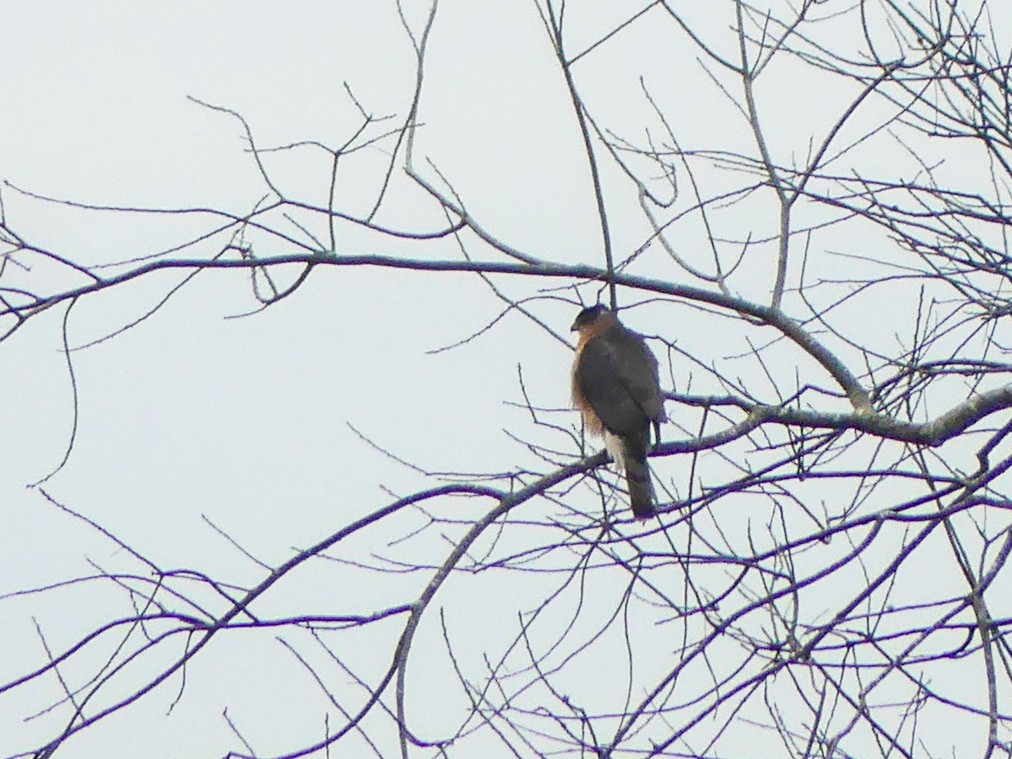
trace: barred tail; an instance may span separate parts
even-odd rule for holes
[[[624,470],[633,514],[639,519],[645,519],[657,515],[654,506],[654,494],[646,455],[649,444],[649,428],[645,428],[641,434],[619,436],[606,430],[604,434],[606,448],[620,470]]]

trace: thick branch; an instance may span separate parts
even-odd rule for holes
[[[971,426],[994,412],[1012,408],[1012,383],[972,397],[930,421],[919,423],[900,420],[878,413],[858,413],[838,414],[768,405],[753,404],[738,398],[672,395],[675,400],[697,406],[734,406],[748,412],[747,419],[730,429],[736,433],[727,438],[733,439],[763,424],[771,423],[794,427],[842,431],[849,430],[864,432],[886,439],[934,447],[958,436]],[[657,447],[656,452],[663,454],[699,450],[694,446],[688,449],[686,443],[672,442]]]
[[[182,269],[247,269],[282,266],[288,264],[311,264],[323,266],[368,266],[438,272],[479,272],[590,280],[608,281],[611,275],[604,270],[584,265],[546,264],[523,264],[514,262],[410,259],[379,255],[292,254],[265,258],[233,259],[169,259],[150,262],[108,278],[37,299],[24,305],[0,309],[0,318],[11,313],[21,318],[29,317],[60,302],[100,291],[161,270]],[[667,281],[617,273],[613,278],[617,284],[709,304],[753,318],[780,331],[823,366],[836,381],[859,412],[869,413],[873,410],[867,392],[839,358],[780,310],[758,304],[733,296]]]

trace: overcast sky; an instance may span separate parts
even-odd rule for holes
[[[203,272],[136,328],[72,353],[78,415],[62,345],[65,305],[49,310],[0,346],[0,595],[101,572],[144,572],[130,553],[50,503],[36,483],[57,468],[74,433],[72,455],[43,487],[52,499],[85,516],[164,568],[187,568],[248,586],[265,571],[215,531],[210,522],[271,567],[362,515],[432,483],[423,471],[492,473],[545,466],[516,437],[558,447],[563,462],[576,454],[567,438],[534,426],[523,395],[553,424],[578,429],[569,405],[569,325],[578,307],[573,292],[542,293],[536,313],[556,335],[513,312],[494,324],[504,306],[478,277],[337,267],[318,270],[294,296],[258,314],[247,273]],[[98,206],[164,209],[210,207],[246,214],[269,192],[248,153],[239,121],[191,99],[241,112],[262,148],[312,140],[337,146],[353,135],[361,119],[348,90],[370,114],[404,120],[415,83],[413,50],[391,0],[368,2],[10,3],[0,24],[0,179],[31,193]],[[571,105],[533,3],[442,0],[430,51],[416,161],[450,179],[472,213],[510,244],[551,261],[600,265],[600,232]],[[73,739],[65,753],[78,758],[219,756],[238,745],[222,716],[224,708],[265,756],[290,750],[321,734],[326,705],[312,680],[269,632],[235,637],[191,668],[186,695],[168,718],[179,682]],[[676,57],[669,28],[647,18],[582,70],[588,97],[608,107],[608,128],[641,138],[645,107],[638,74],[649,69],[651,93],[675,114],[686,144],[742,145],[745,132],[707,74]],[[192,238],[212,225],[206,216],[82,211],[2,188],[6,218],[30,243],[96,265],[151,255]],[[133,613],[126,593],[86,584],[0,601],[0,683],[9,681],[51,651],[60,651],[107,619]],[[292,576],[282,592],[263,599],[262,614],[329,608],[368,610],[403,601],[415,575],[371,585],[373,575],[315,566]],[[93,343],[150,311],[184,275],[177,270],[77,302],[66,324],[70,347]],[[800,73],[763,92],[768,112],[788,115],[771,127],[772,148],[788,159],[852,92],[824,91]],[[507,586],[490,587],[448,586],[440,604],[464,631],[482,620],[480,639],[461,638],[460,650],[477,658],[516,621]],[[0,757],[25,750],[63,724],[62,712],[28,718],[60,696],[51,676],[31,687],[0,695]],[[329,166],[326,153],[308,145],[266,158],[275,177],[293,197],[325,205]],[[368,214],[392,140],[350,156],[336,192],[343,209]],[[749,336],[715,319],[700,328],[693,310],[672,319],[685,351],[724,357],[750,351]],[[398,172],[379,224],[425,232],[446,222]],[[341,226],[337,254],[404,253],[447,260],[462,256],[451,238],[414,246]],[[569,49],[583,50],[643,3],[598,3],[573,12]],[[614,247],[625,258],[648,239],[632,192],[611,197]],[[722,233],[733,242],[775,234],[776,218],[761,201],[749,201],[724,219]],[[425,523],[415,512],[348,548],[348,558],[369,558]],[[875,312],[856,307],[847,315],[857,332],[894,319],[902,333],[913,313],[900,299],[883,298]],[[379,671],[397,631],[393,626],[360,635],[363,670]],[[434,531],[411,545],[411,561],[439,563],[457,533]],[[769,292],[768,258],[746,261],[745,295]],[[655,244],[633,271],[669,277],[670,263]],[[426,691],[413,705],[437,734],[443,716]],[[260,256],[293,252],[281,239],[250,234]],[[662,332],[647,308],[630,312],[630,324],[648,335]],[[463,499],[439,512],[468,522],[484,512]],[[76,283],[74,276],[37,262],[24,275]],[[722,46],[729,14],[696,25]],[[420,658],[418,678],[446,674],[446,660]],[[862,239],[848,227],[846,238],[826,231],[824,249]],[[623,661],[600,663],[602,679],[620,681]],[[416,33],[424,20],[424,3],[405,4]],[[685,390],[692,372],[682,366],[665,380]],[[691,465],[685,459],[664,462],[672,482]],[[686,224],[680,238],[689,248],[706,230]],[[188,249],[187,256],[209,255],[218,238]],[[506,292],[514,298],[537,294],[527,282]],[[141,666],[165,665],[184,643]],[[689,437],[692,431],[669,425],[667,439]],[[793,379],[793,360],[770,369]],[[606,181],[628,188],[611,168]],[[893,332],[868,338],[894,343]]]
[[[453,352],[427,355],[487,325],[501,308],[474,277],[445,280],[363,269],[319,273],[294,297],[263,314],[226,320],[256,307],[245,276],[200,276],[142,326],[73,356],[81,409],[72,456],[45,487],[54,498],[101,524],[154,561],[249,583],[263,573],[202,521],[204,514],[263,562],[279,562],[347,522],[426,482],[363,443],[348,425],[417,465],[436,470],[500,471],[526,459],[526,451],[502,432],[527,416],[503,401],[521,402],[516,368],[523,365],[536,404],[567,407],[569,351],[561,343],[528,330],[523,340],[509,319],[492,334]],[[144,207],[216,207],[246,213],[265,193],[235,120],[192,103],[188,96],[242,112],[264,147],[308,139],[341,145],[360,125],[345,84],[371,113],[404,118],[414,83],[414,57],[392,3],[114,3],[26,4],[6,10],[0,30],[0,65],[5,83],[0,130],[0,177],[25,190],[97,205]],[[494,206],[506,225],[525,218],[514,243],[572,253],[595,243],[595,230],[568,222],[592,211],[587,195],[570,200],[549,164],[576,159],[569,125],[525,117],[560,92],[558,78],[538,75],[552,66],[533,7],[445,2],[446,22],[434,39],[440,66],[432,77],[433,150],[480,210]],[[93,573],[88,561],[110,571],[139,571],[130,557],[26,488],[60,463],[72,429],[72,394],[60,346],[62,313],[55,309],[6,342],[0,366],[0,414],[5,439],[0,471],[4,528],[0,593]],[[220,714],[227,703],[233,718],[274,741],[257,749],[279,752],[320,731],[322,717],[308,676],[291,683],[292,659],[266,636],[239,641],[193,682],[201,681],[168,720],[164,718],[176,688],[77,738],[69,752],[80,757],[146,756],[212,756],[236,744]],[[83,213],[27,199],[5,188],[6,218],[34,243],[88,262],[118,261],[158,251],[207,227],[207,220]],[[24,662],[45,657],[33,618],[53,650],[61,650],[99,621],[131,610],[123,593],[71,590],[6,602],[0,617],[0,681],[23,673]],[[75,307],[68,334],[71,346],[90,342],[149,310],[178,277],[169,275]],[[64,722],[55,714],[21,722],[60,693],[53,681],[7,697],[0,709],[0,755],[26,748]],[[292,191],[322,203],[328,165],[323,155],[307,152],[277,165]],[[352,211],[367,211],[355,182],[385,161],[389,145],[362,157],[342,191]],[[441,219],[411,210],[418,198],[407,197],[379,220],[400,227],[434,228]],[[320,592],[309,577],[293,581],[278,606],[293,609]],[[332,588],[345,608],[381,606],[373,596],[356,603],[357,588]],[[388,252],[346,231],[343,252]],[[574,309],[559,307],[557,329],[566,334]],[[284,693],[307,700],[305,708],[280,709]],[[434,254],[451,258],[458,254],[446,241]]]

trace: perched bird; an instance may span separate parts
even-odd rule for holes
[[[633,513],[640,520],[655,515],[654,495],[647,463],[647,453],[650,447],[650,428],[652,423],[659,440],[659,425],[665,420],[656,359],[641,336],[624,327],[613,311],[599,305],[581,310],[571,328],[580,333],[572,371],[572,396],[574,408],[581,410],[587,430],[604,436],[607,450],[620,469],[624,469]]]

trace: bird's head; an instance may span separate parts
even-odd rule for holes
[[[578,331],[582,334],[595,332],[608,325],[618,322],[614,312],[599,304],[582,309],[577,316],[571,328],[572,331]]]

